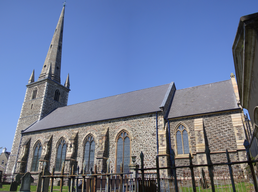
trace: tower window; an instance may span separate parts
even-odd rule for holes
[[[55,101],[59,101],[60,97],[60,91],[57,89],[55,92],[54,99]]]
[[[35,99],[37,95],[37,89],[34,89],[32,95],[32,99]]]

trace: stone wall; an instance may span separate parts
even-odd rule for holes
[[[81,170],[83,164],[84,146],[84,141],[88,134],[90,134],[94,137],[95,145],[95,157],[94,164],[98,164],[98,160],[97,158],[99,154],[103,154],[109,158],[110,158],[110,164],[112,172],[116,171],[116,148],[117,150],[116,140],[119,133],[123,130],[127,131],[129,133],[130,141],[131,152],[130,156],[135,155],[136,157],[136,163],[140,165],[140,156],[141,150],[144,154],[145,167],[153,167],[156,165],[155,158],[157,154],[156,137],[156,113],[151,113],[153,114],[148,114],[124,118],[106,121],[97,122],[78,125],[49,130],[45,130],[41,132],[31,133],[27,133],[23,135],[22,142],[24,142],[30,138],[31,138],[31,144],[28,161],[27,171],[31,171],[31,165],[34,151],[34,147],[38,140],[43,144],[51,135],[53,136],[52,145],[51,157],[50,162],[50,169],[52,169],[55,165],[57,149],[59,143],[58,141],[63,137],[67,143],[74,133],[78,133],[78,142],[76,145],[77,155],[76,159]],[[103,153],[103,151],[107,151]]]
[[[227,162],[226,154],[225,152],[227,148],[230,154],[231,161],[241,161],[246,159],[244,153],[243,142],[245,138],[243,124],[241,124],[242,120],[242,115],[241,111],[234,111],[230,112],[226,112],[200,116],[196,117],[192,117],[170,120],[170,131],[171,145],[176,155],[176,166],[185,165],[189,165],[188,154],[184,154],[178,155],[176,147],[176,133],[177,129],[180,124],[186,127],[188,133],[190,154],[191,153],[193,157],[193,164],[206,164],[207,162],[205,153],[205,142],[203,128],[204,127],[207,135],[211,156],[212,163],[216,163]],[[225,168],[221,167],[216,167],[217,170],[222,170]]]
[[[22,107],[20,117],[18,121],[14,138],[10,157],[8,161],[7,168],[7,173],[9,174],[12,172],[14,165],[17,160],[17,156],[19,148],[21,136],[21,131],[24,130],[34,123],[42,118],[58,107],[67,106],[68,94],[70,90],[63,86],[49,79],[45,79],[40,81],[39,81],[28,84],[26,92],[24,101]],[[54,100],[55,89],[59,89],[60,93],[60,101],[58,102]],[[38,91],[34,100],[32,97],[34,89]]]

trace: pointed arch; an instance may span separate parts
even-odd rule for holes
[[[130,141],[131,139],[128,131],[127,131],[123,129],[117,134],[116,139],[116,172],[120,172],[121,163],[123,167],[123,172],[129,172],[130,156],[131,150],[130,145],[131,145]]]
[[[61,171],[62,165],[65,160],[66,156],[67,143],[64,138],[65,137],[61,137],[58,142],[57,145],[56,161],[55,168],[56,171]]]
[[[33,158],[32,162],[31,171],[38,171],[39,160],[41,156],[42,150],[42,146],[40,141],[39,140],[34,144],[33,151]]]
[[[35,87],[32,92],[32,98],[31,96],[32,101],[34,99],[36,99],[37,95],[37,91],[38,91],[37,87]]]
[[[59,89],[56,89],[54,97],[54,100],[59,102],[60,98],[60,93]]]
[[[177,126],[175,127],[174,132],[175,138],[175,142],[176,154],[179,155],[189,154],[190,152],[190,143],[189,145],[190,137],[190,132],[188,128],[185,123],[179,122]]]
[[[83,166],[85,170],[84,169],[85,173],[91,172],[90,171],[92,167],[93,170],[94,166],[95,150],[96,140],[95,140],[93,135],[91,133],[89,134],[85,137],[83,144],[84,145],[83,160]]]

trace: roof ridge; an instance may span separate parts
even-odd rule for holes
[[[137,91],[145,90],[153,88],[163,86],[171,84],[169,83],[167,84],[165,84],[151,87],[147,88],[140,89],[136,90],[123,93],[109,96],[104,97],[96,99],[94,99],[82,102],[69,105],[61,107],[58,107],[57,109],[65,107],[73,106],[85,103],[90,102],[96,101],[102,99],[109,98],[117,96],[126,94],[134,92],[139,92]]]
[[[185,90],[185,89],[189,89],[193,88],[206,86],[212,84],[216,84],[228,81],[230,81],[230,79],[226,80],[216,82],[210,83],[209,83],[201,85],[194,86],[181,89],[177,89],[176,91]]]

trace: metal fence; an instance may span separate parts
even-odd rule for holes
[[[60,190],[61,192],[65,183],[67,183],[69,192],[75,191],[90,192],[118,192],[132,192],[130,191],[144,192],[161,191],[168,192],[175,191],[175,192],[182,191],[182,192],[199,191],[257,191],[257,181],[253,163],[258,161],[252,161],[249,154],[247,161],[243,161],[231,162],[230,160],[228,151],[225,152],[227,156],[227,162],[221,163],[212,163],[210,159],[209,147],[207,145],[205,151],[207,160],[207,164],[195,165],[193,164],[191,155],[189,154],[189,165],[185,166],[175,166],[175,158],[173,150],[171,156],[171,167],[159,167],[159,156],[156,157],[156,167],[152,168],[144,168],[144,154],[140,153],[141,162],[140,167],[137,165],[131,167],[131,172],[127,173],[123,173],[122,168],[120,173],[113,173],[109,171],[109,160],[107,166],[108,168],[107,173],[98,173],[96,168],[89,174],[80,173],[72,168],[69,174],[64,174],[64,163],[62,169],[61,174],[55,174],[53,169],[52,173],[42,172],[39,178],[38,191],[53,191],[53,184],[55,180],[59,180]],[[160,172],[164,170],[171,173],[172,176],[160,177]],[[239,166],[237,165],[244,164],[246,168],[240,172]],[[247,155],[249,152],[248,145],[247,147]],[[220,169],[216,169],[216,167],[220,167]]]

